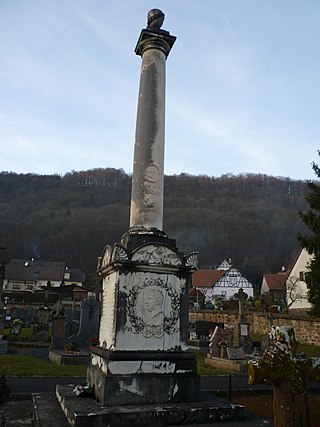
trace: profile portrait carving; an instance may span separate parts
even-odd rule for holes
[[[127,328],[135,334],[141,333],[146,338],[153,336],[157,338],[163,337],[164,333],[171,334],[177,331],[176,324],[179,318],[180,310],[179,294],[167,283],[158,278],[156,279],[147,279],[140,284],[133,287],[128,296],[127,307],[127,314],[131,326]]]

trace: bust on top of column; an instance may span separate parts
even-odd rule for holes
[[[129,235],[149,235],[165,236],[162,230],[163,224],[164,147],[165,121],[165,62],[176,39],[167,31],[160,29],[164,19],[164,13],[156,8],[148,12],[148,27],[142,30],[135,50],[136,54],[142,57],[136,128],[132,185]]]
[[[145,49],[151,48],[162,49],[164,52],[166,57],[168,56],[173,45],[177,37],[170,35],[169,31],[162,30],[161,27],[164,21],[165,17],[164,13],[158,9],[151,9],[148,13],[147,29],[142,30],[138,41],[135,50],[135,54],[142,56]]]

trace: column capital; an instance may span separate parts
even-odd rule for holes
[[[159,49],[164,53],[167,58],[173,45],[176,39],[176,36],[173,36],[167,31],[155,28],[148,28],[142,30],[135,49],[135,53],[141,57],[145,51],[149,49]]]

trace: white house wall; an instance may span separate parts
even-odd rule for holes
[[[311,261],[312,257],[304,248],[300,254],[294,266],[291,271],[289,276],[287,280],[287,284],[290,283],[290,279],[295,281],[296,279],[300,279],[300,272],[307,273],[305,272],[311,271],[307,268],[307,264]],[[298,287],[304,296],[302,301],[295,301],[290,307],[290,309],[310,309],[311,305],[307,299],[307,295],[308,289],[305,281],[298,280],[295,286]],[[288,301],[288,306],[292,300],[290,299],[289,294],[287,295]]]
[[[261,296],[262,295],[269,292],[270,290],[264,277],[263,278],[262,284],[260,292]]]
[[[244,277],[241,274],[236,268],[232,267],[211,287],[198,287],[205,295],[206,301],[210,301],[216,296],[223,296],[227,299],[232,298],[241,288],[249,297],[253,297],[253,285]]]

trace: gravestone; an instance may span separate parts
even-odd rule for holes
[[[88,339],[91,337],[98,337],[99,333],[100,319],[100,309],[101,305],[100,301],[95,299],[91,298],[81,302],[81,312],[79,329],[78,338],[80,346],[88,346]]]
[[[200,321],[194,321],[193,324],[193,328],[195,332],[197,340],[198,339],[209,339],[209,335],[212,335],[213,331],[214,331],[216,326],[218,326],[222,328],[224,327],[224,324],[220,322]]]
[[[217,326],[214,331],[211,337],[209,347],[209,357],[218,357],[227,358],[227,348],[233,346],[233,330],[229,329],[224,329],[218,326]]]
[[[79,322],[75,320],[66,320],[64,324],[64,337],[67,339],[74,339],[74,337],[78,334],[79,328]]]
[[[66,318],[63,316],[57,315],[52,317],[52,335],[50,349],[52,350],[59,349],[63,349],[63,348],[65,341],[65,324]]]
[[[249,322],[246,322],[246,318],[244,312],[244,308],[245,294],[242,288],[238,290],[239,311],[238,320],[234,327],[234,347],[237,348],[243,347],[245,354],[251,354],[254,348],[253,344],[250,338],[250,326]]]
[[[229,360],[244,360],[245,358],[245,354],[243,348],[243,347],[236,348],[232,347],[227,347],[227,356]]]
[[[50,315],[51,311],[49,308],[45,307],[40,307],[38,310],[38,321],[40,325],[45,326],[47,327],[49,323]]]
[[[269,336],[270,338],[270,345],[265,351],[260,359],[248,361],[248,384],[268,383],[273,384],[274,410],[274,423],[275,427],[301,426],[303,412],[297,403],[297,394],[305,392],[307,385],[307,380],[320,381],[320,358],[308,358],[304,356],[296,357],[297,342],[294,333],[294,329],[290,326],[272,326]]]

